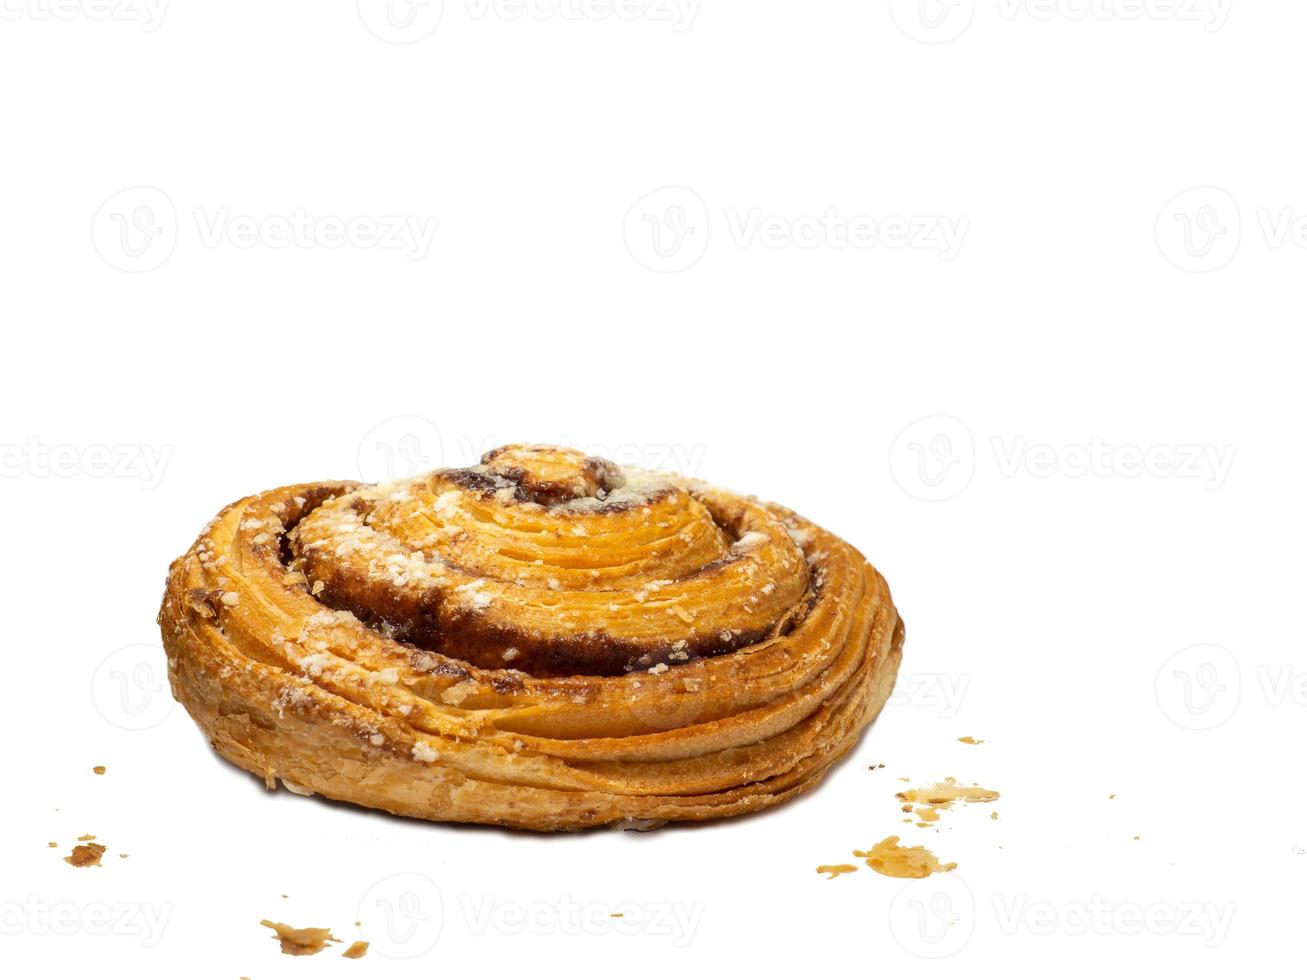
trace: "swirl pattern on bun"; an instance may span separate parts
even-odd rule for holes
[[[247,497],[225,508],[171,569],[160,617],[172,688],[221,754],[269,783],[415,817],[549,830],[707,819],[763,809],[812,787],[851,746],[891,693],[904,633],[884,580],[853,547],[788,510],[680,477],[630,469],[568,449],[515,444],[486,454],[479,465],[381,485],[304,484]]]

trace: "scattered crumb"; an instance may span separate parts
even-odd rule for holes
[[[93,841],[96,839],[96,835],[90,834],[86,834],[76,838],[81,842]]]
[[[97,766],[93,767],[93,772],[98,775],[104,775],[106,772],[106,767],[102,765]]]
[[[898,777],[898,781],[905,782],[910,782],[912,781],[910,777]]]
[[[992,811],[990,815],[990,820],[999,820],[999,815],[997,811]]]
[[[883,875],[902,878],[924,878],[933,873],[953,871],[957,866],[956,862],[942,864],[929,850],[920,846],[907,847],[899,846],[899,836],[890,836],[876,844],[868,851],[853,851],[854,856],[864,858],[867,866]]]
[[[355,959],[359,959],[367,954],[370,943],[363,941],[354,941],[342,954],[343,958]]]
[[[64,857],[64,861],[74,867],[100,866],[102,857],[107,849],[104,845],[92,843],[90,844],[80,844],[74,847],[70,855]]]
[[[947,777],[944,782],[909,790],[896,794],[897,798],[907,803],[922,803],[942,809],[949,809],[955,803],[989,802],[999,798],[1000,793],[975,785],[969,787],[963,786],[952,777]]]
[[[978,740],[971,736],[959,737],[957,741],[965,744],[974,745],[978,745],[985,744],[985,740]]]
[[[53,849],[58,847],[57,841],[51,841],[47,843],[49,848]]]
[[[1137,835],[1132,838],[1132,839],[1137,841],[1141,839],[1141,837]]]
[[[875,764],[868,766],[868,770],[871,771],[877,770],[885,768],[885,764],[881,763],[879,764]]]
[[[297,956],[304,955],[314,955],[322,951],[328,943],[341,942],[326,928],[309,928],[297,929],[283,923],[275,922],[264,919],[260,924],[273,930],[280,943],[282,954]]]
[[[925,827],[939,820],[939,809],[932,806],[920,807],[915,809],[915,815],[919,821],[917,826]]]
[[[827,875],[827,880],[831,880],[843,874],[855,872],[857,869],[856,865],[850,864],[839,864],[835,865],[821,865],[816,868],[817,873]]]
[[[625,913],[617,912],[613,912],[615,913],[610,913],[610,917],[617,918],[623,918]]]
[[[1114,793],[1109,795],[1108,799],[1111,800],[1115,800],[1116,798],[1116,794]]]
[[[938,822],[942,811],[951,809],[954,803],[988,802],[998,798],[999,793],[978,786],[968,787],[961,786],[953,777],[948,777],[944,782],[896,793],[896,797],[902,802],[901,811],[907,814],[912,814],[918,827],[927,828]],[[907,818],[903,822],[913,822],[912,818]]]

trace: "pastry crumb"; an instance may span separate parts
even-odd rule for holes
[[[101,866],[101,859],[107,849],[104,845],[93,843],[76,845],[70,854],[64,857],[64,861],[74,867],[80,868],[94,866]]]
[[[864,858],[867,866],[883,875],[901,878],[923,878],[935,873],[953,871],[957,866],[956,862],[942,864],[926,847],[916,846],[907,847],[899,845],[899,836],[889,836],[876,844],[867,851],[853,851],[854,856]]]
[[[949,809],[955,803],[990,802],[999,798],[1000,794],[996,791],[974,785],[970,787],[962,786],[954,777],[946,777],[944,782],[896,793],[898,799],[907,803],[923,803],[939,809]]]
[[[305,955],[314,955],[325,949],[328,943],[337,943],[341,941],[333,936],[329,928],[307,928],[297,929],[286,924],[265,919],[260,924],[274,931],[281,947],[281,952],[286,955],[298,956]]]
[[[359,959],[365,956],[368,951],[370,944],[365,941],[354,941],[342,954],[343,958],[355,959]]]
[[[958,742],[971,745],[978,745],[985,744],[985,740],[979,740],[969,735],[957,739]]]
[[[104,775],[106,772],[106,767],[102,765],[98,765],[93,767],[93,773],[99,775]]]
[[[928,786],[903,791],[896,794],[897,799],[901,801],[901,812],[912,815],[902,822],[916,822],[917,827],[928,828],[938,823],[942,811],[951,810],[955,803],[989,802],[999,798],[999,793],[976,785],[971,787],[962,786],[952,777],[947,777],[945,781]],[[997,819],[996,813],[990,819]]]
[[[827,880],[831,880],[841,875],[855,872],[857,869],[856,865],[850,864],[838,864],[834,865],[821,865],[816,868],[817,873],[827,875]]]

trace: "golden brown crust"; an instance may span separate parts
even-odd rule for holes
[[[171,569],[160,618],[173,689],[222,755],[269,782],[410,816],[548,830],[575,829],[624,821],[700,820],[764,809],[814,785],[875,716],[892,690],[903,632],[884,580],[853,547],[792,513],[692,481],[631,472],[572,451],[514,446],[487,455],[481,465],[374,488],[341,483],[292,486],[249,497],[226,507]]]

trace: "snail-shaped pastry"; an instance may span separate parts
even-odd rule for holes
[[[383,485],[303,484],[247,497],[225,508],[170,570],[160,618],[172,688],[221,755],[275,785],[415,817],[549,830],[707,819],[764,809],[812,787],[854,743],[892,691],[904,633],[885,582],[855,548],[790,511],[680,477],[629,469],[568,449],[514,445],[487,453],[480,464]]]

